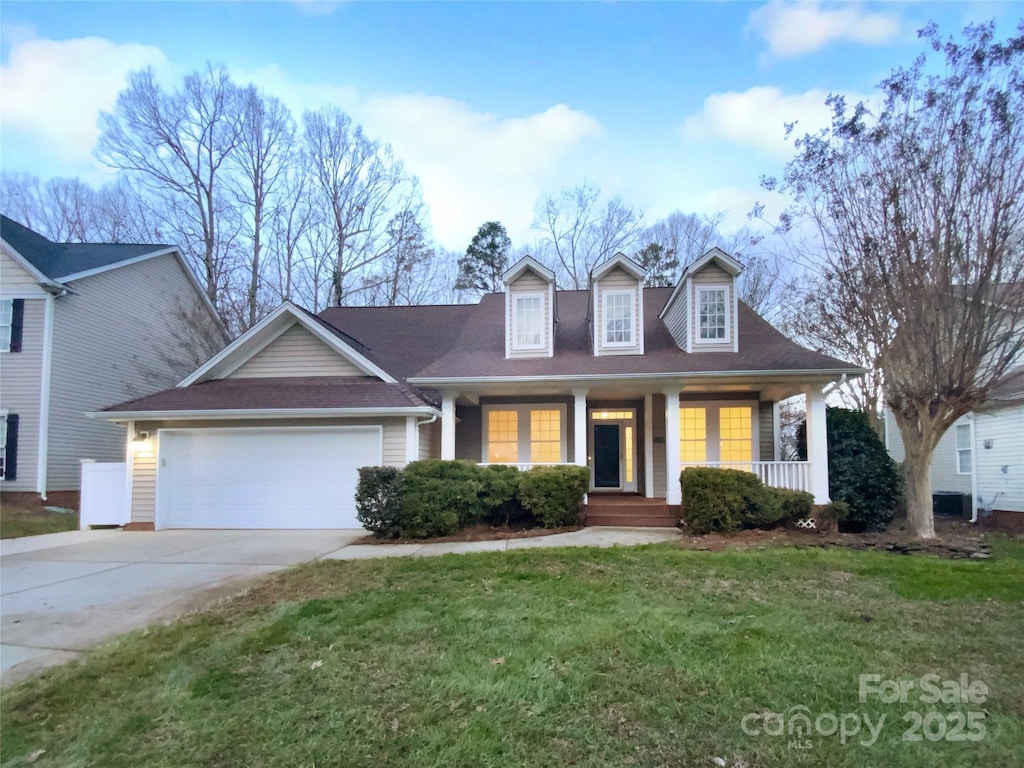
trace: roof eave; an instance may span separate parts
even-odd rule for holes
[[[233,420],[297,418],[319,419],[337,417],[372,417],[430,415],[441,415],[440,410],[429,406],[398,406],[396,407],[350,408],[297,408],[279,409],[273,408],[227,409],[164,410],[110,411],[97,411],[84,413],[89,418],[108,421],[174,421],[197,420]]]
[[[631,380],[635,381],[671,379],[687,379],[775,377],[789,378],[804,377],[813,377],[834,379],[842,376],[853,377],[864,375],[867,371],[858,367],[843,368],[783,370],[770,369],[758,370],[687,372],[672,371],[643,373],[604,374],[599,373],[582,375],[576,374],[524,376],[421,377],[408,378],[409,383],[417,386],[448,387],[466,384],[509,383],[528,383],[550,381],[578,382],[582,383],[601,382],[612,380]]]

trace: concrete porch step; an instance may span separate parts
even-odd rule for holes
[[[640,514],[624,512],[587,512],[584,525],[591,526],[637,527],[674,527],[678,525],[678,519],[675,515],[663,514]]]

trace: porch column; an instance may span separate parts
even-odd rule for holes
[[[826,413],[825,398],[820,388],[806,388],[806,416],[807,454],[810,465],[809,491],[813,494],[815,504],[828,504],[830,500],[829,493],[829,474],[827,448]]]
[[[574,456],[573,463],[580,466],[587,466],[587,399],[588,389],[582,388],[571,390],[574,397]]]
[[[441,443],[441,460],[455,460],[455,401],[458,396],[457,392],[447,390],[442,392]]]
[[[667,389],[663,391],[666,399],[665,414],[666,423],[665,428],[666,484],[666,502],[670,505],[678,505],[682,503],[680,481],[679,422],[679,389]]]

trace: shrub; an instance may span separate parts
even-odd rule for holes
[[[816,521],[816,529],[827,532],[831,531],[840,523],[846,520],[850,511],[850,506],[845,502],[835,500],[826,505],[821,505],[814,507],[814,512],[813,516]]]
[[[742,470],[694,467],[685,469],[681,476],[683,499],[682,519],[693,533],[700,535],[713,532],[732,532],[744,527],[768,527],[809,517],[813,504],[813,495],[804,492],[765,487],[756,475]]]
[[[483,518],[487,508],[481,497],[484,486],[481,468],[470,462],[456,461],[424,460],[410,463],[405,467],[402,491],[402,536],[415,538],[451,535],[461,527],[478,522]]]
[[[567,465],[535,468],[519,474],[519,499],[524,508],[532,514],[547,528],[553,528],[575,524],[578,520],[580,506],[589,488],[590,474],[588,468],[584,467]]]
[[[518,498],[519,472],[516,467],[501,465],[491,465],[484,467],[480,467],[482,487],[480,498],[493,525],[507,525],[514,520],[521,520],[526,514]]]
[[[355,496],[357,513],[357,519],[370,531],[382,538],[395,538],[400,536],[402,507],[401,502],[402,496],[401,489],[403,477],[401,470],[391,467],[370,466],[357,469],[359,477]]]
[[[902,475],[863,412],[838,408],[828,408],[826,414],[829,467],[829,494],[832,499],[849,504],[849,514],[846,520],[840,522],[840,530],[853,532],[885,530],[902,502],[903,490]],[[806,457],[806,439],[803,430],[801,434],[801,455]]]

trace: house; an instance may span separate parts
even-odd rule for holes
[[[971,498],[972,518],[1009,513],[1024,513],[1024,365],[1014,369],[993,386],[985,403],[956,421],[940,440],[933,453],[930,475],[933,492],[957,492]],[[895,460],[902,461],[905,456],[903,441],[891,412],[885,409],[885,440],[887,449]]]
[[[195,367],[196,328],[183,325],[183,319],[200,324],[221,347],[229,341],[212,308],[177,249],[167,245],[54,243],[7,217],[0,217],[0,491],[38,493],[45,499],[50,492],[79,490],[82,459],[123,461],[124,431],[109,423],[87,418],[85,414],[111,402],[165,389]]]
[[[675,288],[643,288],[644,271],[624,255],[618,254],[592,271],[589,290],[558,291],[553,272],[528,256],[504,273],[505,291],[489,294],[473,305],[394,307],[334,307],[315,315],[288,303],[283,305],[170,390],[107,408],[93,416],[125,425],[132,446],[128,452],[131,515],[134,527],[236,527],[333,528],[357,526],[353,498],[357,466],[379,464],[399,466],[424,457],[529,466],[569,463],[591,468],[588,520],[600,517],[597,508],[610,499],[624,505],[603,514],[643,522],[664,518],[680,501],[679,470],[690,465],[730,466],[755,472],[769,484],[809,490],[820,504],[829,501],[824,386],[862,369],[793,344],[737,298],[736,280],[743,266],[715,248],[685,270]],[[808,397],[809,462],[779,462],[779,401],[801,393]]]

